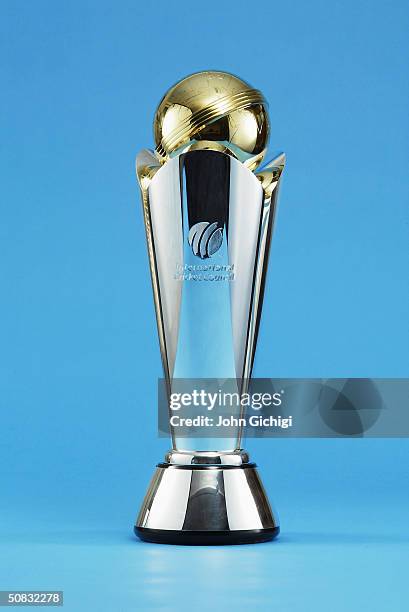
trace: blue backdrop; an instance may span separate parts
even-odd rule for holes
[[[186,548],[146,545],[132,539],[131,525],[155,465],[168,446],[156,437],[156,380],[161,372],[140,202],[134,171],[134,158],[139,149],[152,145],[152,118],[157,102],[170,85],[189,73],[204,69],[230,70],[263,91],[269,101],[272,127],[271,151],[285,150],[288,156],[278,214],[255,375],[278,377],[408,376],[409,351],[408,222],[408,92],[407,67],[409,11],[405,1],[296,1],[259,4],[234,0],[223,2],[52,1],[18,2],[3,0],[0,6],[1,71],[0,358],[1,589],[64,589],[66,610],[207,609],[347,610],[405,610],[408,604],[408,440],[255,440],[248,445],[281,516],[282,537],[271,544],[233,548]]]

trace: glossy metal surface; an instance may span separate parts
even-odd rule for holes
[[[232,452],[226,452],[222,453],[216,452],[206,452],[188,451],[182,452],[175,450],[169,452],[165,457],[165,462],[174,465],[217,465],[240,466],[249,462],[248,453],[241,449],[239,449]]]
[[[164,162],[172,155],[193,148],[208,148],[221,151],[225,150],[253,169],[259,165],[265,154],[269,133],[269,126],[265,99],[261,93],[236,76],[224,72],[206,71],[191,75],[179,82],[168,91],[160,103],[155,115],[154,132],[157,156]]]
[[[239,467],[213,466],[209,467],[175,466],[168,464],[160,464],[155,473],[136,522],[136,527],[155,530],[190,532],[216,531],[225,532],[256,530],[270,530],[278,527],[278,521],[271,508],[254,464],[245,464]]]
[[[269,247],[279,181],[284,164],[284,156],[279,156],[258,177],[233,157],[214,151],[191,151],[171,159],[160,168],[152,155],[145,151],[138,157],[138,172],[142,189],[146,229],[163,366],[170,393],[173,378],[225,378],[247,380],[251,375],[261,310]],[[173,447],[185,450],[207,450],[230,451],[240,447],[240,430],[235,439],[200,442],[193,439],[177,440],[173,431]]]
[[[284,155],[279,156],[254,174],[265,154],[269,132],[269,125],[265,101],[261,93],[233,75],[219,72],[203,72],[188,77],[170,89],[161,101],[155,116],[155,152],[144,150],[137,157],[137,174],[141,190],[160,347],[168,395],[176,379],[232,379],[237,381],[237,391],[244,392],[252,370],[263,298],[268,258],[279,183],[285,160]],[[236,542],[262,541],[278,535],[278,527],[254,465],[248,463],[248,455],[241,449],[241,431],[239,427],[232,439],[180,439],[172,429],[173,450],[167,455],[167,463],[158,466],[136,523],[136,532],[143,540],[175,542],[177,533],[189,535],[186,543],[197,543],[205,534],[206,543],[227,543],[223,539],[234,533]]]

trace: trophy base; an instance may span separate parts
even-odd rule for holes
[[[206,453],[186,454],[184,458],[182,453],[171,453],[169,462],[158,464],[153,478],[144,500],[134,528],[135,533],[141,540],[154,543],[188,545],[216,545],[256,543],[270,541],[279,534],[278,521],[272,510],[254,463],[248,463],[246,454],[242,452],[228,454]],[[192,463],[183,463],[187,459]]]

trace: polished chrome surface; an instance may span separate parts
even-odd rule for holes
[[[136,527],[158,530],[197,531],[232,531],[271,529],[278,526],[278,520],[271,508],[256,469],[252,465],[237,467],[216,466],[208,467],[184,467],[162,464],[156,470],[136,522]]]
[[[188,451],[182,452],[175,450],[173,450],[166,454],[165,461],[174,465],[219,465],[240,466],[249,462],[249,457],[247,452],[241,449],[239,449],[232,452],[206,452]]]
[[[251,375],[262,302],[269,247],[279,181],[284,165],[284,156],[280,156],[257,175],[231,156],[215,151],[192,151],[175,157],[159,168],[154,155],[144,151],[138,158],[138,169],[143,198],[146,229],[163,366],[170,393],[173,378],[211,378],[248,380]],[[181,450],[205,450],[230,451],[240,447],[240,429],[234,439],[200,441],[189,439],[178,440],[172,430],[173,446]]]

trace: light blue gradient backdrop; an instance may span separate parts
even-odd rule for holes
[[[145,545],[132,540],[131,525],[155,464],[168,447],[156,437],[156,380],[161,371],[139,195],[134,175],[134,154],[152,143],[152,115],[161,95],[178,79],[194,71],[211,68],[232,71],[262,90],[270,103],[272,129],[271,152],[284,149],[288,156],[276,228],[255,375],[280,377],[409,376],[408,207],[408,6],[402,1],[184,2],[45,2],[0,2],[1,73],[0,356],[1,589],[65,589],[66,611],[157,609],[194,609],[357,610],[406,610],[408,605],[408,440],[254,440],[248,445],[281,514],[282,536],[276,543],[251,547],[200,549]]]

